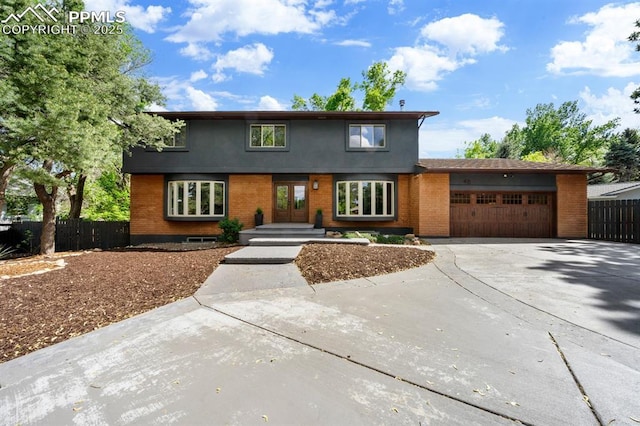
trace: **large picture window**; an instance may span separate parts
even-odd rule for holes
[[[282,148],[286,147],[286,124],[252,124],[250,127],[250,148]]]
[[[337,216],[348,217],[372,217],[370,218],[383,217],[387,218],[395,216],[394,203],[395,198],[393,181],[338,181],[336,190],[337,202]]]
[[[386,148],[385,125],[363,124],[349,125],[349,148],[377,148],[379,149]]]
[[[221,217],[225,215],[225,183],[222,181],[195,181],[181,180],[181,181],[168,181],[167,214],[170,217],[198,218],[207,217]]]

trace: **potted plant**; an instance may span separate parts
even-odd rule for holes
[[[315,221],[314,228],[318,229],[321,228],[322,228],[323,218],[323,212],[321,208],[318,208],[316,211]]]
[[[259,207],[258,207],[254,216],[255,225],[256,227],[262,225],[263,225],[263,218],[264,220],[263,210]]]

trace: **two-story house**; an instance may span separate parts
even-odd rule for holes
[[[439,113],[434,111],[412,112],[249,111],[215,112],[162,112],[157,114],[169,119],[186,121],[186,125],[170,146],[160,151],[138,148],[124,155],[124,171],[131,174],[131,243],[181,241],[193,236],[214,236],[220,233],[217,223],[225,217],[237,217],[248,227],[252,227],[257,207],[263,210],[265,223],[313,223],[317,208],[322,210],[326,229],[373,229],[389,233],[414,233],[421,236],[483,236],[582,237],[586,236],[586,174],[593,169],[573,166],[505,160],[419,160],[418,132],[425,119]]]

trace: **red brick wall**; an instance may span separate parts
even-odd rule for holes
[[[326,227],[374,228],[412,227],[410,205],[410,175],[399,175],[396,190],[398,195],[397,220],[393,221],[337,221],[333,220],[333,176],[329,174],[327,175],[309,175],[309,223],[313,223],[315,219],[315,215],[317,208],[322,208],[323,212],[323,226]],[[318,181],[319,186],[319,190],[313,190],[311,186],[314,179]]]
[[[217,222],[196,222],[168,221],[164,219],[164,175],[131,175],[131,235],[216,235],[220,233]],[[399,175],[396,189],[398,196],[398,218],[394,221],[365,222],[333,221],[333,176],[327,174],[309,175],[309,214],[308,223],[314,223],[316,210],[322,207],[325,227],[375,227],[379,228],[396,227],[413,228],[413,204],[415,200],[411,193],[411,175]],[[264,213],[264,223],[272,223],[273,198],[272,175],[230,175],[228,183],[228,200],[227,213],[229,218],[238,218],[244,225],[244,229],[254,228],[254,211],[260,206]],[[319,190],[313,190],[312,186],[314,180],[318,180]]]
[[[450,234],[450,209],[449,205],[450,189],[449,173],[425,173],[411,177],[410,202],[410,210],[412,214],[411,220],[413,224],[414,233],[421,236],[431,236],[448,237]]]
[[[572,174],[568,175],[556,175],[557,197],[557,236],[560,238],[586,238],[588,230],[588,218],[587,181],[585,175]]]
[[[244,224],[244,229],[250,229],[255,227],[254,218],[255,212],[258,207],[262,208],[264,216],[264,224],[271,223],[272,219],[272,175],[229,175],[228,198],[229,202],[228,209],[228,217],[232,219],[236,217]]]
[[[164,219],[164,175],[132,175],[130,184],[131,192],[130,234],[135,235],[215,235],[220,233],[216,222],[190,222],[168,221]]]

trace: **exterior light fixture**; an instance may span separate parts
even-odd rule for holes
[[[313,191],[314,190],[318,190],[319,188],[319,184],[317,180],[314,180],[312,184]]]

